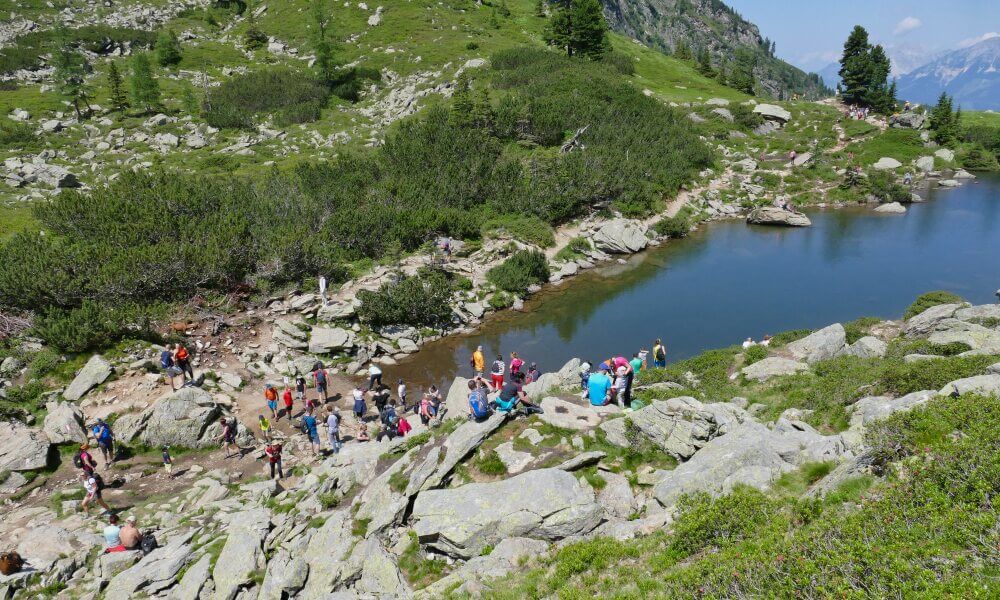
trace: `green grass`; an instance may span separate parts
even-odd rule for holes
[[[0,240],[6,239],[19,232],[28,230],[37,226],[37,222],[31,212],[29,204],[18,204],[13,206],[0,205]]]
[[[745,101],[749,97],[731,88],[721,85],[715,80],[706,78],[698,73],[693,65],[664,54],[618,34],[610,34],[613,50],[633,59],[635,66],[634,84],[641,89],[649,89],[657,97],[667,101],[681,102],[702,101],[715,97],[722,98],[737,102]]]
[[[1000,112],[967,111],[963,111],[961,123],[963,126],[982,125],[1000,127]]]
[[[917,131],[906,129],[889,129],[879,135],[863,140],[865,141],[850,143],[842,153],[853,152],[855,156],[855,162],[864,167],[869,167],[883,157],[890,157],[896,159],[906,167],[916,158],[930,154],[929,149],[924,148]]]
[[[409,537],[409,543],[399,559],[398,564],[400,569],[405,575],[407,580],[413,588],[419,590],[440,579],[447,574],[450,569],[446,561],[442,560],[434,560],[424,557],[416,533],[411,530],[407,532]]]

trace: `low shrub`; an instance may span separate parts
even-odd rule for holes
[[[628,76],[634,75],[635,71],[635,61],[629,56],[621,53],[613,52],[609,52],[603,57],[602,61],[620,74]]]
[[[42,313],[35,322],[33,333],[44,339],[53,346],[67,352],[77,353],[104,348],[126,337],[133,337],[155,339],[156,334],[152,325],[156,309],[133,304],[116,305],[87,300],[80,307],[71,309],[52,308]]]
[[[755,345],[748,348],[744,351],[744,365],[751,365],[768,357],[768,352],[766,347],[759,345]]]
[[[687,236],[690,230],[690,221],[685,217],[679,215],[674,217],[666,217],[662,219],[654,225],[654,230],[661,235],[670,238],[682,238]]]
[[[870,328],[883,320],[876,317],[862,317],[844,325],[846,336],[846,343],[852,344],[861,338],[867,336]]]
[[[286,123],[299,123],[317,119],[330,94],[330,90],[309,74],[281,68],[262,70],[235,76],[210,91],[206,100],[205,120],[214,127],[227,128],[252,128],[255,115],[278,111]]]
[[[358,309],[358,315],[361,320],[374,328],[390,325],[402,325],[438,327],[450,322],[452,315],[451,306],[452,284],[447,274],[443,271],[431,269],[423,269],[415,276],[403,277],[397,282],[384,283],[377,291],[362,290],[357,296],[362,302]]]
[[[741,104],[736,104],[729,107],[734,119],[734,123],[746,131],[751,131],[763,124],[764,120],[763,116],[754,112],[751,107]]]
[[[909,202],[910,198],[910,192],[903,186],[897,183],[894,176],[891,172],[874,170],[869,172],[865,184],[865,189],[867,193],[884,202]]]
[[[961,162],[964,168],[971,170],[984,171],[993,171],[1000,170],[997,155],[983,147],[981,144],[975,144],[967,150],[961,158]]]
[[[494,236],[502,233],[524,243],[533,245],[543,248],[551,247],[555,242],[554,232],[550,225],[537,216],[522,214],[507,214],[492,218],[485,222],[482,228],[483,237]]]
[[[964,302],[964,299],[954,293],[942,290],[937,290],[922,294],[905,310],[903,317],[905,321],[917,315],[934,306],[945,304],[958,303]]]
[[[536,251],[522,250],[513,254],[501,264],[490,269],[487,273],[487,279],[501,290],[521,296],[525,295],[529,286],[546,282],[550,275],[548,265],[544,254]]]
[[[0,148],[22,148],[33,144],[38,141],[33,129],[30,125],[2,119],[0,122]]]
[[[486,475],[495,475],[493,476],[503,475],[507,473],[506,467],[495,450],[489,450],[479,456],[475,463],[476,469],[480,472]]]

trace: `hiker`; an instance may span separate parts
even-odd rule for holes
[[[290,389],[286,386],[283,392],[282,397],[282,401],[284,405],[287,418],[290,422],[292,420],[293,406],[293,400],[292,395]]]
[[[618,374],[623,367],[625,369],[624,378],[624,388],[619,391],[623,394],[623,400],[622,409],[631,405],[631,392],[635,377],[635,372],[632,367],[631,363],[621,356],[614,357],[613,365],[614,373]]]
[[[168,383],[171,387],[173,391],[177,391],[177,387],[175,384],[175,377],[182,374],[182,372],[175,364],[172,352],[168,349],[164,349],[160,354],[160,363]]]
[[[640,350],[636,356],[640,362],[640,368],[636,370],[644,370],[648,369],[648,357],[649,351],[644,348],[640,348]]]
[[[295,381],[296,399],[304,402],[306,395],[306,387],[307,383],[305,379],[302,374],[297,372]]]
[[[277,410],[278,402],[278,395],[274,385],[268,382],[265,386],[264,395],[267,406],[270,410],[276,422],[278,419],[278,414]]]
[[[788,158],[789,156],[789,165],[793,165],[797,155],[796,151],[794,149],[789,152]]]
[[[908,186],[912,184],[912,175],[909,171],[904,174],[903,180],[903,184]]]
[[[227,419],[223,419],[222,431],[219,437],[226,452],[226,460],[234,456],[231,451],[231,446],[237,450],[235,456],[240,456],[240,451],[238,445],[236,445],[236,431],[237,427],[235,417]]]
[[[747,349],[753,346],[757,345],[757,343],[751,338],[753,337],[748,337],[742,344],[742,349]]]
[[[765,334],[762,339],[760,343],[761,347],[762,346],[768,347],[771,342],[772,338],[769,334]]]
[[[368,385],[369,389],[375,389],[376,382],[380,386],[382,386],[382,370],[373,362],[369,364],[368,372],[369,374],[369,383]]]
[[[419,405],[418,414],[423,425],[428,425],[434,416],[434,411],[430,394],[426,393],[422,395]]]
[[[320,295],[323,307],[328,305],[327,293],[327,280],[324,275],[319,275],[318,278],[319,295]]]
[[[493,391],[499,391],[504,382],[504,373],[506,365],[502,355],[498,355],[496,360],[493,363],[491,367],[491,382]]]
[[[327,417],[326,421],[328,438],[333,453],[338,453],[342,446],[339,433],[340,422],[341,418],[338,412],[334,411],[332,406],[327,406]]]
[[[428,391],[431,401],[431,408],[435,417],[439,417],[441,413],[441,405],[443,401],[442,395],[436,385],[431,385]]]
[[[282,445],[279,443],[272,442],[267,444],[265,450],[265,454],[268,460],[270,471],[270,478],[274,480],[276,470],[278,475],[278,479],[283,479],[282,460],[281,456],[282,452]]]
[[[354,398],[353,411],[356,417],[359,421],[363,421],[364,414],[367,412],[367,406],[364,397],[364,390],[357,386],[356,385],[352,393]]]
[[[473,353],[470,359],[470,364],[472,365],[474,373],[474,377],[482,377],[485,372],[485,356],[483,352],[483,348],[480,344]]]
[[[380,414],[389,402],[391,394],[386,386],[382,385],[373,393],[373,401],[378,411]]]
[[[82,444],[78,453],[74,457],[73,461],[75,467],[82,469],[83,473],[92,474],[97,466],[97,462],[89,452],[89,444]]]
[[[469,419],[479,422],[486,420],[490,416],[491,412],[488,399],[484,392],[483,388],[478,384],[477,380],[470,380],[468,383],[469,392],[468,397],[469,414],[468,415]]]
[[[608,373],[608,369],[607,365],[602,364],[597,373],[590,374],[587,384],[586,390],[586,394],[592,406],[603,406],[609,403],[611,398],[610,393],[612,387],[612,383]]]
[[[532,362],[527,373],[526,379],[526,383],[530,383],[535,382],[541,377],[541,373],[536,363]]]
[[[398,436],[403,437],[411,431],[412,427],[406,418],[402,417],[398,418],[397,432]]]
[[[263,414],[259,415],[258,423],[261,433],[265,440],[270,441],[271,437],[271,425],[269,421]]]
[[[630,400],[627,396],[629,391],[629,369],[624,366],[619,366],[616,370],[613,388],[613,396],[619,407],[623,409],[630,404]]]
[[[318,432],[318,425],[317,420],[310,408],[302,417],[302,423],[301,427],[302,431],[308,438],[311,445],[312,454],[315,455],[320,451],[320,440]]]
[[[364,422],[359,421],[358,425],[359,429],[356,438],[357,442],[365,442],[370,441],[370,438],[367,426]]]
[[[173,358],[175,366],[181,370],[181,374],[185,376],[185,380],[188,376],[192,381],[195,379],[193,369],[190,362],[190,355],[186,347],[179,343],[175,343]]]
[[[137,527],[137,519],[133,514],[126,518],[125,524],[121,528],[119,534],[119,538],[122,546],[127,550],[139,549],[142,543],[143,535]]]
[[[524,362],[519,356],[517,352],[511,352],[510,357],[511,358],[509,371],[512,376],[519,373],[521,369],[524,364]]]
[[[172,469],[173,463],[172,458],[169,452],[169,446],[163,446],[162,451],[161,458],[164,469],[168,477],[173,478]]]
[[[109,524],[104,528],[103,533],[106,545],[104,553],[112,553],[123,552],[127,550],[120,538],[121,529],[118,525],[119,519],[116,514],[111,514],[108,519]]]
[[[504,385],[498,396],[493,402],[493,406],[500,412],[510,412],[516,409],[519,403],[524,405],[525,414],[542,413],[541,409],[527,399],[527,394],[521,389],[522,377],[518,377]]]
[[[592,366],[590,361],[584,360],[581,364],[579,370],[580,379],[581,385],[581,390],[586,391],[588,387],[588,383]]]
[[[406,395],[407,397],[407,389],[405,383],[403,379],[398,379],[397,388],[397,395],[400,405],[401,411],[406,412],[407,408]]]
[[[317,364],[313,372],[313,375],[316,389],[319,397],[324,405],[328,400],[327,390],[328,384],[328,375],[326,371],[321,365]]]
[[[642,370],[643,366],[643,360],[640,358],[639,353],[634,353],[632,358],[629,362],[632,369],[633,373],[637,373]]]
[[[397,421],[398,417],[392,402],[391,401],[384,406],[380,413],[380,418],[381,426],[379,432],[376,437],[376,441],[381,442],[383,437],[387,437],[390,441],[397,435],[398,425]]]
[[[108,513],[112,511],[102,497],[102,493],[105,486],[104,482],[100,475],[95,472],[81,472],[80,475],[85,491],[85,496],[80,504],[80,508],[85,514],[89,514],[89,507],[91,503],[96,503],[103,507]]]
[[[102,419],[97,419],[97,421],[92,427],[92,434],[96,441],[104,459],[106,467],[110,465],[115,459],[113,434],[109,425]]]

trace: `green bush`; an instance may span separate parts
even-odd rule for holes
[[[501,264],[490,269],[487,273],[487,279],[501,290],[521,296],[525,295],[529,286],[546,282],[550,275],[548,265],[544,254],[536,251],[522,250],[513,254]]]
[[[876,317],[862,317],[844,325],[846,336],[846,343],[852,344],[861,338],[867,336],[870,328],[875,325],[883,321]]]
[[[23,148],[31,145],[38,141],[33,129],[30,125],[3,119],[0,122],[0,148]]]
[[[153,318],[152,309],[135,305],[117,305],[87,300],[78,308],[68,309],[52,308],[41,314],[35,322],[33,333],[44,339],[50,344],[66,352],[77,353],[104,348],[126,337],[150,338],[155,335],[152,325]]]
[[[20,69],[35,69],[43,66],[43,55],[51,53],[63,39],[75,48],[98,54],[107,54],[114,46],[128,45],[134,48],[148,48],[152,46],[156,37],[154,32],[137,29],[112,27],[107,25],[87,25],[74,29],[40,29],[17,38],[15,44],[0,50],[0,73],[7,74]]]
[[[635,71],[635,62],[631,57],[625,54],[613,52],[609,52],[603,57],[602,61],[607,64],[621,74],[628,76],[634,75]]]
[[[910,192],[903,186],[895,182],[895,178],[892,173],[885,171],[870,171],[865,184],[865,191],[881,201],[886,202],[910,202]]]
[[[925,293],[919,296],[905,311],[903,317],[905,321],[923,312],[929,308],[939,305],[965,302],[961,297],[951,292],[940,290]]]
[[[551,247],[555,242],[554,232],[550,225],[537,216],[520,214],[508,214],[490,219],[484,223],[482,230],[484,237],[495,236],[499,233],[503,233],[521,242],[534,245],[543,248]]]
[[[480,455],[476,461],[475,465],[477,470],[486,475],[505,475],[507,471],[506,467],[495,450],[490,450]]]
[[[965,152],[961,159],[963,167],[970,170],[987,171],[995,171],[1000,169],[998,162],[997,155],[989,151],[980,144],[974,145]]]
[[[755,345],[748,348],[744,351],[744,361],[745,365],[751,365],[768,357],[768,352],[766,347],[759,345]]]
[[[560,249],[556,254],[554,258],[558,261],[567,262],[586,257],[586,252],[592,250],[592,246],[590,242],[586,237],[578,236],[571,239],[566,246]]]
[[[390,325],[404,325],[434,327],[441,326],[449,322],[452,316],[450,299],[453,289],[448,275],[441,270],[425,269],[414,276],[401,278],[397,283],[385,283],[376,291],[363,290],[358,294],[361,304],[358,309],[360,319],[374,328]]]
[[[763,124],[764,120],[763,116],[754,112],[751,107],[741,104],[736,104],[729,107],[734,119],[734,123],[744,130],[751,131]]]
[[[674,217],[666,217],[657,222],[654,226],[654,230],[661,235],[670,238],[682,238],[688,235],[690,228],[690,221],[685,217],[679,215]]]
[[[288,69],[268,69],[235,76],[210,91],[206,100],[205,120],[214,127],[252,129],[255,115],[278,111],[287,123],[299,123],[318,118],[320,108],[324,106],[330,94],[330,90],[310,75]]]

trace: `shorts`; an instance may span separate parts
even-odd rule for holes
[[[502,387],[504,382],[504,376],[501,374],[491,374],[491,381],[494,388],[498,389]]]
[[[315,444],[319,444],[320,440],[319,436],[317,432],[310,431],[308,435],[309,438],[311,442]]]
[[[305,392],[303,391],[296,391],[296,393],[295,397],[299,400],[304,399],[305,396]]]
[[[98,443],[99,448],[106,451],[110,451],[113,442],[110,440],[103,441],[99,440]]]
[[[277,401],[268,401],[267,404],[268,407],[271,411],[276,412],[277,408]]]
[[[165,372],[168,377],[173,378],[182,374],[182,370],[176,366],[172,366],[165,369]]]
[[[317,391],[320,396],[324,398],[328,397],[327,396],[327,387],[324,383],[324,385],[317,385]]]

